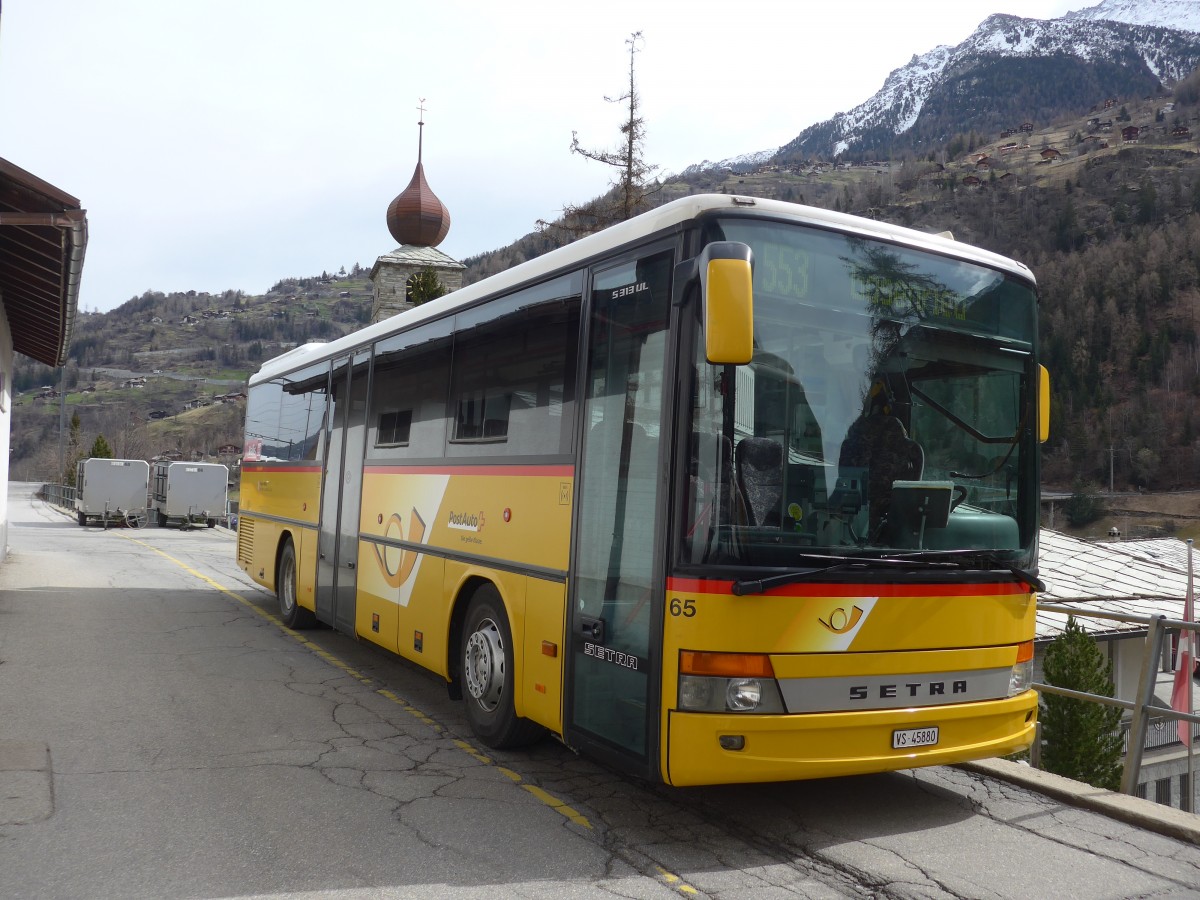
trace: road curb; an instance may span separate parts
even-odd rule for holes
[[[1102,789],[1005,759],[989,759],[960,764],[960,768],[1027,788],[1070,804],[1098,812],[1143,829],[1179,839],[1200,846],[1200,816],[1137,797]]]

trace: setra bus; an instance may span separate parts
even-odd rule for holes
[[[674,785],[786,780],[891,770],[1013,753],[1032,743],[1038,707],[1032,677],[1040,452],[1049,428],[1049,378],[1038,362],[1035,281],[1026,266],[944,237],[773,200],[711,194],[684,198],[329,343],[304,345],[266,363],[249,383],[237,561],[257,582],[276,592],[284,623],[299,628],[320,622],[385,648],[443,677],[480,741],[493,748],[517,747],[546,732],[625,771]]]

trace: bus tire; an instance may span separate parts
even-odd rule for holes
[[[157,513],[157,523],[158,527],[163,528],[167,527],[167,517],[165,513],[160,510]]]
[[[474,733],[483,744],[494,749],[508,749],[528,744],[538,739],[545,730],[539,725],[515,714],[513,674],[514,670],[511,631],[500,595],[493,585],[486,584],[476,589],[470,601],[462,631],[460,658],[466,717]]]
[[[296,557],[293,541],[289,538],[284,542],[277,565],[276,582],[276,592],[283,624],[288,627],[299,630],[310,628],[317,623],[312,611],[299,606],[297,599],[297,570]]]
[[[84,512],[80,511],[77,514],[77,518],[79,526],[84,527],[86,526],[86,516]]]

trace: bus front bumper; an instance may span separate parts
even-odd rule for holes
[[[665,780],[675,786],[796,780],[860,774],[951,763],[1007,755],[1027,748],[1034,740],[1038,695],[1032,689],[1009,699],[919,708],[829,713],[773,715],[731,715],[670,711]],[[936,745],[893,750],[893,734],[899,730],[938,728]],[[724,749],[721,742],[736,744],[738,735],[744,740],[741,750]]]

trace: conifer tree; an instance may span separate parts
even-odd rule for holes
[[[408,301],[415,305],[419,305],[447,294],[447,289],[441,283],[435,271],[430,267],[426,267],[412,274],[408,281]]]
[[[627,116],[621,127],[621,144],[614,150],[589,150],[580,144],[577,132],[573,132],[570,150],[588,159],[613,167],[617,172],[609,194],[583,205],[564,207],[562,218],[554,222],[538,220],[539,229],[553,228],[581,236],[631,218],[646,209],[648,199],[663,187],[656,179],[651,183],[651,177],[658,167],[649,164],[644,160],[645,123],[640,113],[641,102],[635,80],[635,58],[642,41],[642,32],[633,32],[626,42],[630,53],[629,82],[627,92],[616,98],[604,97],[607,102],[626,104]]]
[[[1049,771],[1102,788],[1119,790],[1122,774],[1122,746],[1119,728],[1121,709],[1107,705],[1055,695],[1048,692],[1042,695],[1042,767]],[[1095,642],[1071,615],[1064,631],[1051,642],[1044,659],[1044,676],[1047,684],[1078,691],[1110,697],[1114,696],[1111,660],[1106,660]]]
[[[113,451],[107,439],[101,434],[96,437],[88,454],[88,458],[98,458],[109,459],[114,458]]]

